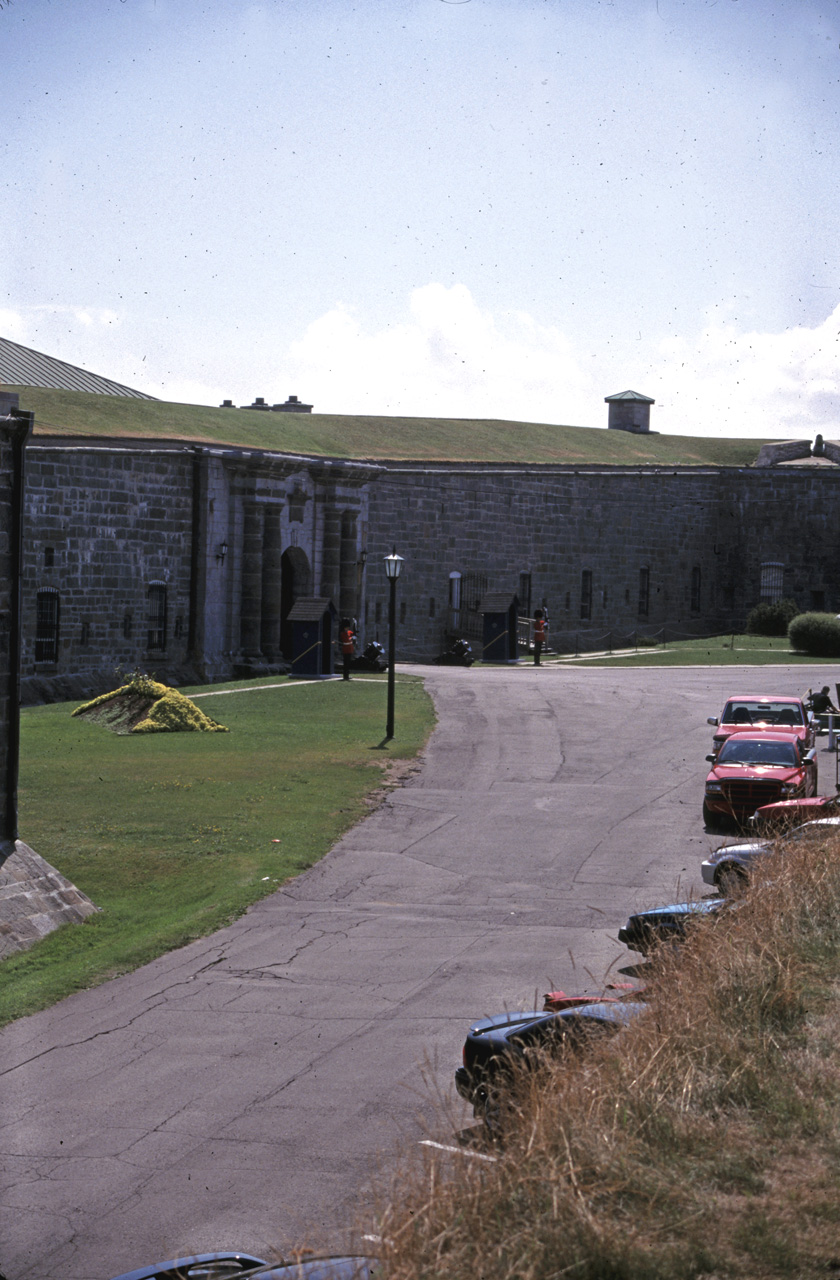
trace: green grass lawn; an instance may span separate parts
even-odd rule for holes
[[[197,706],[230,728],[227,734],[182,733],[120,736],[70,715],[76,703],[24,709],[21,719],[20,836],[91,898],[102,910],[82,925],[64,927],[1,965],[0,1024],[143,963],[229,922],[255,901],[322,857],[342,833],[369,811],[367,798],[383,781],[382,763],[412,758],[425,743],[434,723],[433,707],[419,679],[399,675],[396,691],[396,739],[383,747],[387,691],[384,677],[308,683],[279,679],[266,689],[249,688],[249,681],[219,687],[245,691],[197,699]]]
[[[669,642],[666,647],[642,648],[638,652],[571,659],[553,659],[573,664],[618,667],[641,667],[698,665],[702,666],[788,664],[812,665],[820,660],[811,655],[792,651],[787,637],[769,637],[749,635],[723,635],[709,638]]]
[[[22,408],[35,412],[35,434],[84,435],[183,439],[349,459],[380,459],[434,461],[474,461],[559,464],[751,466],[764,440],[693,437],[654,433],[637,434],[583,426],[476,419],[454,419],[361,415],[272,413],[17,386]]]

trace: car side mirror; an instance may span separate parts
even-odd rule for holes
[[[816,756],[816,748],[812,748],[805,754],[805,761],[808,763],[814,763]]]
[[[707,723],[714,726],[718,725],[718,717],[707,717]]]
[[[712,754],[708,754],[705,758],[708,762],[714,763],[716,759],[716,755]]]

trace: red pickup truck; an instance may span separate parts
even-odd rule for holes
[[[794,732],[806,745],[806,751],[815,745],[817,726],[800,697],[773,697],[753,694],[729,697],[719,717],[708,717],[708,723],[714,726],[713,747],[716,752],[731,733],[751,729],[761,732],[770,731]]]
[[[704,822],[711,827],[721,822],[744,823],[762,806],[782,800],[813,796],[817,789],[817,771],[816,749],[808,746],[797,732],[742,730],[730,734],[718,751],[706,757],[712,766],[706,780],[703,813]]]

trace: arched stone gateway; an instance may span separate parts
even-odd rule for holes
[[[292,626],[289,620],[289,615],[297,598],[312,595],[312,575],[309,561],[304,551],[299,547],[288,547],[280,558],[280,610],[281,616],[280,645],[284,659],[290,661],[292,656]]]

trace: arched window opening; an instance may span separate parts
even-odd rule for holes
[[[592,616],[592,607],[593,577],[591,570],[586,569],[581,571],[580,606],[580,616],[581,620],[590,620]]]
[[[150,651],[163,652],[166,646],[167,622],[167,589],[166,584],[159,582],[153,582],[148,586],[147,601],[147,646]]]

